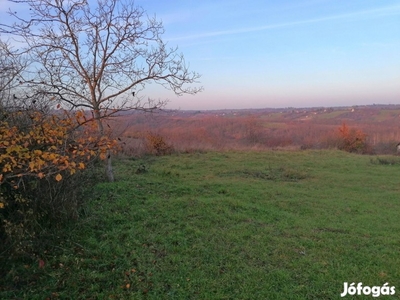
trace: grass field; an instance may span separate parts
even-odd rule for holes
[[[117,183],[98,183],[88,195],[88,204],[82,212],[83,217],[59,234],[57,245],[39,255],[46,265],[40,268],[37,261],[10,262],[5,265],[9,269],[0,290],[0,299],[339,299],[345,282],[374,286],[381,286],[386,283],[399,289],[394,298],[400,296],[400,200],[400,159],[387,157],[360,156],[337,151],[268,151],[258,152],[195,153],[142,159],[121,159],[115,162]]]

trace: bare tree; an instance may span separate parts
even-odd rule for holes
[[[13,2],[28,5],[30,9],[30,18],[26,19],[19,16],[16,12],[9,11],[17,20],[13,25],[0,24],[1,30],[18,38],[26,45],[22,53],[29,56],[33,77],[28,80],[37,93],[49,95],[73,108],[88,109],[92,111],[100,136],[105,133],[102,120],[122,110],[153,110],[165,105],[167,101],[146,99],[140,93],[148,83],[155,83],[173,91],[177,95],[199,93],[203,88],[189,86],[197,81],[200,75],[189,71],[182,54],[178,53],[176,48],[170,48],[162,41],[163,25],[153,17],[149,17],[142,8],[134,6],[132,0],[9,0]],[[107,176],[110,181],[114,180],[111,164],[111,156],[108,152],[107,165]]]
[[[21,78],[23,72],[26,67],[26,64],[17,54],[7,42],[0,40],[0,113],[5,113],[5,110],[10,109],[12,105],[17,97],[15,94],[16,92],[16,88],[20,85],[19,82]],[[0,116],[0,120],[2,119]]]

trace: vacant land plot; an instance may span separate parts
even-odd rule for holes
[[[98,183],[88,196],[89,202],[83,211],[84,216],[59,236],[58,244],[37,256],[42,260],[41,265],[27,261],[5,266],[9,269],[0,293],[0,298],[67,299],[338,299],[343,290],[343,282],[362,282],[364,286],[396,286],[396,296],[400,295],[400,200],[400,161],[393,157],[360,156],[337,151],[318,151],[288,152],[252,152],[196,153],[144,159],[122,159],[116,162],[117,183]]]

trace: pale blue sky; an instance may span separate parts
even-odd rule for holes
[[[163,21],[166,31],[165,38],[171,46],[178,45],[193,69],[203,75],[201,79],[205,92],[195,96],[171,97],[170,108],[196,109],[325,106],[356,105],[377,103],[400,104],[400,1],[386,0],[275,0],[217,1],[213,0],[193,1],[161,1],[144,0],[135,2],[146,9],[150,15],[155,14]]]
[[[149,15],[156,15],[163,23],[166,30],[164,37],[171,47],[178,46],[191,69],[202,74],[201,84],[206,89],[198,95],[178,97],[153,85],[148,86],[145,91],[147,96],[171,100],[168,108],[197,109],[331,106],[373,104],[400,104],[400,0],[248,0],[244,1],[208,0],[197,1],[187,0],[166,1],[152,0],[138,0],[134,2],[143,7]],[[0,12],[2,16],[7,0],[0,0]]]

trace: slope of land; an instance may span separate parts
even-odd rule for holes
[[[371,106],[363,106],[328,108],[309,108],[297,109],[293,108],[277,109],[231,110],[207,111],[167,111],[151,114],[135,113],[125,113],[111,123],[116,135],[124,140],[126,154],[138,154],[146,152],[146,136],[150,134],[162,137],[163,141],[176,150],[182,152],[195,150],[260,149],[289,147],[307,149],[336,148],[338,143],[337,139],[338,129],[343,123],[366,134],[369,147],[369,153],[384,154],[395,154],[396,146],[400,141],[400,105],[373,105]]]
[[[0,298],[5,299],[279,299],[339,299],[343,289],[343,282],[362,282],[364,286],[395,286],[400,278],[399,231],[398,213],[400,209],[398,198],[400,182],[399,176],[400,160],[396,157],[361,156],[338,151],[309,151],[215,152],[120,160],[116,162],[117,182],[97,184],[88,196],[89,202],[83,212],[87,216],[55,238],[56,245],[38,254],[43,265],[26,261],[3,266],[8,268],[0,288]]]

